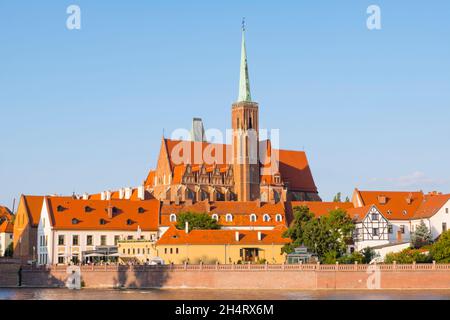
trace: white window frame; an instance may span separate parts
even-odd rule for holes
[[[176,214],[175,215],[174,213],[170,214],[170,218],[169,216],[170,222],[176,222],[177,221],[177,217]]]
[[[257,217],[256,214],[252,213],[251,215],[250,213],[250,222],[256,222],[257,221]]]
[[[276,214],[275,218],[276,222],[282,222],[283,220],[283,218],[281,214]]]
[[[264,214],[263,217],[263,222],[270,222],[271,218],[270,215],[266,214]]]
[[[214,214],[210,217],[213,217],[211,218],[217,221],[219,221],[219,216],[216,214]]]
[[[225,218],[226,222],[232,222],[233,220],[233,215],[231,213],[227,213]]]

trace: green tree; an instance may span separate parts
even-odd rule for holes
[[[430,231],[426,225],[425,224],[423,220],[421,222],[414,232],[411,236],[411,243],[413,247],[417,249],[427,245],[431,243],[432,241],[432,236]]]
[[[350,199],[347,195],[345,201],[347,203],[351,202],[350,201]]]
[[[337,260],[340,264],[353,264],[356,262],[360,263],[364,263],[364,257],[360,252],[356,251],[352,252],[354,253],[344,255]]]
[[[305,224],[314,218],[314,214],[312,214],[307,206],[298,206],[293,208],[294,218],[289,227],[283,234],[283,237],[292,239],[291,243],[287,244],[282,248],[282,252],[289,253],[293,252],[295,248],[300,246],[303,244],[303,240],[304,228]]]
[[[177,222],[176,227],[181,230],[185,228],[186,221],[188,223],[188,227],[189,231],[197,229],[202,230],[206,230],[219,229],[220,227],[216,220],[212,218],[206,213],[201,213],[185,212],[179,214],[177,218]]]
[[[442,233],[440,236],[438,241],[433,244],[430,250],[430,255],[436,262],[443,263],[450,263],[450,230],[446,230],[448,231]]]
[[[362,257],[363,255],[362,263],[369,264],[374,258],[378,256],[374,249],[370,247],[367,247],[362,250],[361,251]]]
[[[341,199],[341,192],[339,192],[334,196],[333,201],[334,202],[342,202]]]
[[[6,257],[13,257],[13,250],[14,252],[13,246],[13,242],[11,242],[5,250],[4,255]]]
[[[431,256],[421,251],[409,248],[408,248],[396,253],[390,253],[386,254],[384,262],[390,264],[396,261],[396,263],[403,264],[410,264],[414,262],[421,263],[427,263],[431,262]]]

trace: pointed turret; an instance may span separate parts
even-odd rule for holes
[[[242,41],[241,54],[240,77],[239,90],[239,94],[237,102],[251,102],[251,98],[250,87],[248,67],[247,60],[245,41],[245,25],[243,20],[242,27]]]

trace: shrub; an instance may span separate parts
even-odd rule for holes
[[[394,262],[395,261],[400,264],[410,264],[414,262],[421,263],[428,263],[432,261],[432,260],[429,254],[424,253],[423,251],[409,248],[405,249],[400,252],[394,253],[388,253],[385,258],[384,262],[390,264]]]
[[[440,235],[439,240],[435,243],[433,245],[430,250],[430,255],[436,262],[443,263],[450,263],[450,230],[444,232]]]

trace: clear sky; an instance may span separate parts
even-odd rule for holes
[[[260,103],[260,123],[262,128],[280,128],[281,148],[306,150],[319,192],[324,200],[330,200],[337,191],[349,196],[355,187],[363,189],[436,190],[450,192],[450,6],[449,0],[433,1],[363,1],[168,1],[12,1],[0,0],[0,203],[11,207],[13,199],[21,194],[66,194],[101,191],[140,184],[155,164],[163,130],[168,134],[176,128],[190,128],[192,117],[202,117],[207,128],[227,129],[230,123],[230,108],[238,93],[241,29],[241,18],[245,15],[247,23],[247,49],[253,99]],[[366,26],[367,8],[370,4],[380,5],[382,29],[369,31]],[[73,3],[81,7],[81,30],[68,30],[66,8]]]

